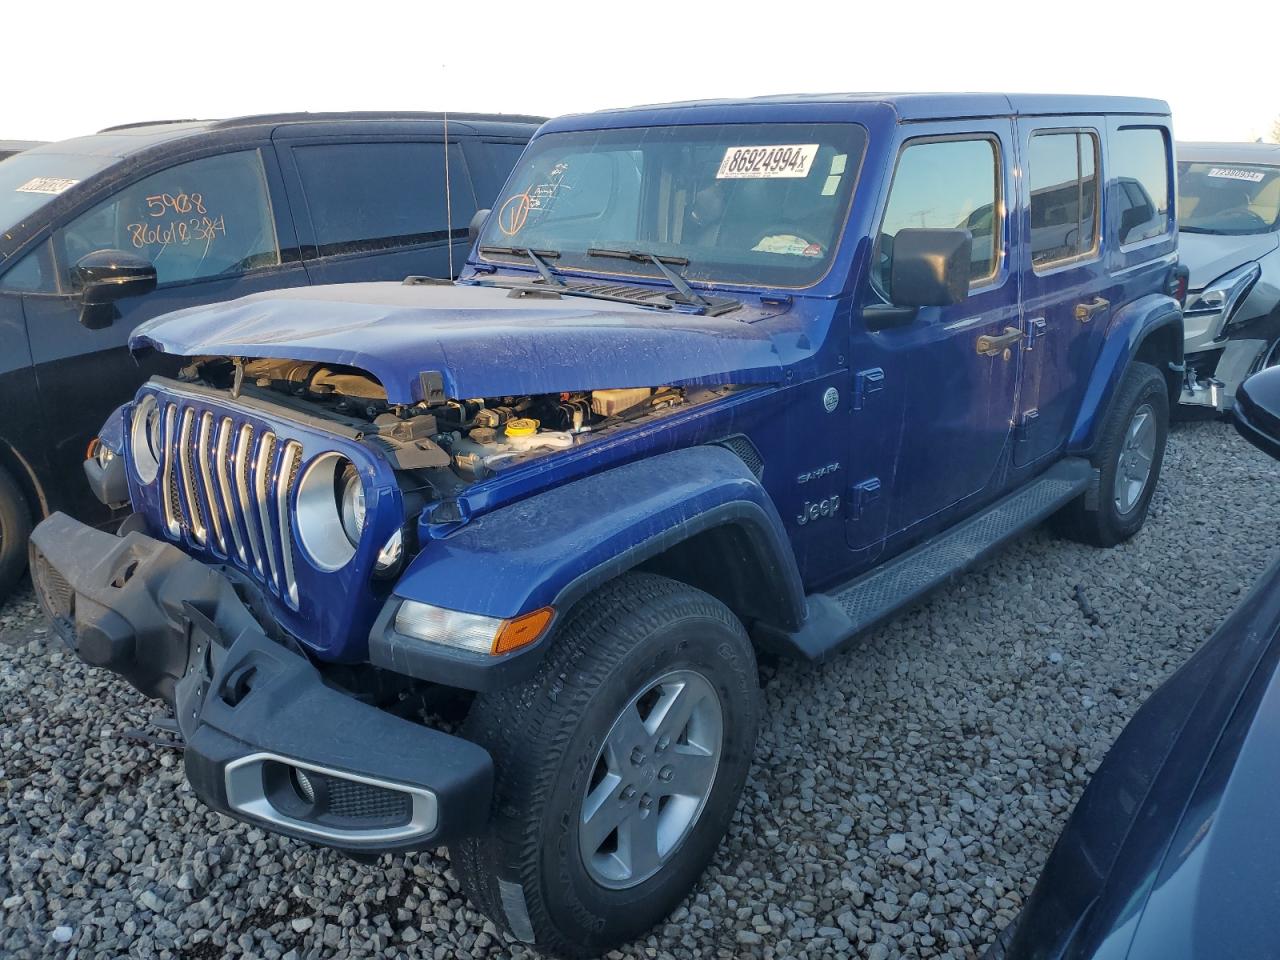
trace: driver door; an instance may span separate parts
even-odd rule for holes
[[[910,321],[877,331],[855,317],[853,353],[862,377],[867,369],[876,371],[876,390],[855,414],[853,461],[869,474],[876,459],[882,513],[855,512],[849,531],[851,546],[858,547],[877,534],[866,521],[877,521],[889,541],[888,552],[936,529],[998,489],[1003,480],[1021,362],[1019,276],[1009,253],[1017,228],[1005,210],[1006,198],[1014,197],[1013,126],[1008,117],[946,125],[945,132],[913,127],[899,147],[893,179],[881,218],[871,268],[871,302],[893,303],[889,280],[894,236],[903,228],[967,229],[973,235],[968,298],[952,305],[921,307]],[[876,422],[880,412],[899,418],[895,425]]]
[[[272,204],[274,171],[269,151],[249,148],[188,161],[148,175],[96,202],[54,233],[52,239],[30,255],[43,265],[40,282],[22,296],[40,400],[47,417],[48,457],[53,477],[61,482],[65,509],[92,518],[105,515],[84,481],[81,464],[88,443],[114,408],[128,399],[151,373],[177,371],[179,359],[155,355],[137,361],[127,352],[129,333],[141,322],[177,309],[228,300],[263,290],[307,284],[307,277],[297,257],[291,224],[277,219],[272,210],[288,210],[283,203]],[[159,281],[153,293],[117,301],[119,317],[107,328],[92,330],[82,325],[74,272],[75,262],[89,252],[114,248],[139,253],[153,260]]]

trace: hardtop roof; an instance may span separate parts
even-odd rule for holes
[[[1136,97],[1053,94],[837,92],[831,93],[783,94],[758,97],[691,101],[617,108],[557,118],[547,124],[546,131],[589,126],[594,118],[603,126],[641,125],[654,122],[694,123],[700,114],[719,115],[739,111],[759,116],[776,111],[777,119],[784,119],[788,108],[832,106],[882,105],[893,110],[900,122],[1006,116],[1102,114],[1168,116],[1170,111],[1166,101]]]

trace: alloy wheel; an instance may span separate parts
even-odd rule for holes
[[[603,742],[584,793],[579,822],[579,846],[584,865],[594,881],[611,890],[637,886],[657,873],[674,855],[693,828],[712,791],[723,750],[723,709],[714,687],[701,673],[678,669],[649,682],[619,713]]]
[[[1125,433],[1119,456],[1114,485],[1113,496],[1117,512],[1122,515],[1130,513],[1140,502],[1151,475],[1157,440],[1156,414],[1150,403],[1143,403],[1135,412]]]

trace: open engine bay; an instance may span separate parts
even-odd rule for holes
[[[385,390],[373,376],[356,368],[301,360],[216,358],[198,358],[182,369],[178,379],[275,405],[334,423],[381,447],[400,470],[428,470],[433,487],[456,489],[552,452],[566,449],[693,404],[704,403],[735,388],[727,386],[716,388],[636,387],[530,395],[459,399],[435,398],[408,406],[388,403]]]

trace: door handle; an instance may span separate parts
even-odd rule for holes
[[[995,336],[986,334],[979,336],[976,342],[976,349],[979,354],[987,356],[998,356],[1022,340],[1023,334],[1020,329],[1006,326],[1004,334]]]
[[[1074,312],[1075,318],[1083,323],[1087,323],[1098,313],[1110,306],[1110,302],[1100,296],[1088,303],[1082,303],[1075,306]]]

